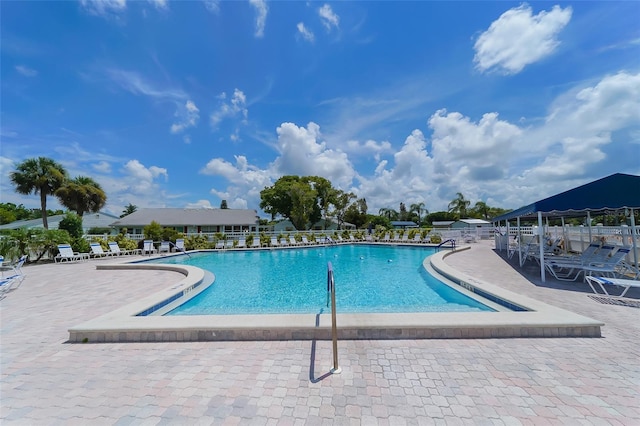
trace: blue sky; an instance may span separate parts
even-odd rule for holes
[[[38,208],[38,197],[16,195],[7,177],[18,161],[43,155],[61,162],[73,176],[92,176],[109,195],[106,210],[118,215],[129,202],[140,207],[218,207],[224,198],[232,208],[259,208],[259,192],[285,174],[318,175],[330,179],[335,186],[366,198],[370,211],[423,201],[429,211],[445,210],[458,191],[473,203],[480,200],[497,207],[514,208],[615,172],[640,174],[640,2],[395,2],[135,1],[83,2],[1,2],[0,200]]]

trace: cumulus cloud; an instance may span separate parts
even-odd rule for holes
[[[164,177],[165,181],[168,179],[167,169],[155,166],[146,167],[137,160],[130,160],[123,166],[124,181],[128,191],[134,194],[148,195],[157,194],[157,186],[155,181],[160,177]]]
[[[219,107],[210,115],[210,122],[213,128],[217,127],[219,123],[225,119],[241,117],[242,122],[246,122],[248,115],[248,110],[246,107],[246,96],[242,91],[236,88],[229,102],[226,102],[228,96],[224,92],[219,96],[220,102]]]
[[[297,27],[299,35],[301,35],[303,39],[310,42],[314,42],[315,38],[313,32],[306,28],[306,27],[303,22],[298,22]]]
[[[199,110],[193,101],[189,100],[183,105],[179,107],[175,114],[175,115],[180,120],[176,123],[172,124],[171,129],[171,133],[179,133],[190,127],[194,127],[197,123],[199,119]]]
[[[333,12],[332,8],[327,4],[325,4],[317,10],[320,17],[322,23],[325,27],[327,31],[331,31],[333,27],[334,28],[339,28],[339,16]]]
[[[534,16],[531,8],[527,3],[504,13],[490,25],[489,29],[481,34],[476,41],[474,47],[476,52],[474,58],[477,68],[481,71],[495,70],[507,74],[515,74],[521,71],[526,66],[536,62],[548,56],[554,52],[559,44],[557,37],[560,31],[569,23],[572,13],[571,7],[562,8],[556,5],[549,11],[542,11]]]
[[[326,143],[320,140],[320,127],[315,123],[311,122],[306,127],[299,127],[292,123],[283,123],[277,129],[278,138],[277,145],[280,155],[274,162],[273,166],[278,173],[282,175],[290,174],[299,175],[316,175],[327,178],[339,186],[343,187],[349,184],[355,175],[355,171],[345,152],[327,148]]]
[[[264,36],[264,31],[268,12],[268,8],[265,0],[250,0],[250,4],[254,7],[256,14],[256,22],[255,37],[260,38]]]
[[[111,165],[109,162],[105,161],[100,161],[100,162],[92,164],[92,168],[98,172],[106,174],[111,172]]]
[[[485,113],[477,124],[457,112],[448,113],[443,109],[433,114],[428,121],[429,127],[433,130],[432,141],[433,154],[438,158],[439,171],[444,173],[453,170],[459,170],[471,179],[484,181],[489,180],[499,179],[505,176],[508,164],[504,159],[509,157],[512,145],[518,143],[522,132],[520,128],[505,121],[499,120],[497,113]]]
[[[191,209],[214,209],[215,207],[211,205],[210,201],[208,200],[200,199],[202,200],[199,200],[194,203],[187,203],[184,208]]]
[[[84,10],[93,15],[106,17],[115,14],[122,12],[126,9],[126,0],[80,0],[80,3]]]
[[[355,156],[370,156],[375,157],[376,161],[380,161],[380,155],[384,153],[388,153],[392,152],[392,147],[389,141],[378,142],[372,140],[368,140],[363,143],[355,140],[348,140],[344,148],[344,151]]]
[[[24,65],[18,65],[14,67],[20,74],[26,77],[34,77],[38,75],[37,71]]]

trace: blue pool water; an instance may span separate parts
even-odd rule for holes
[[[425,271],[422,265],[423,260],[434,252],[433,248],[354,245],[304,248],[297,249],[209,252],[159,259],[154,262],[188,264],[213,272],[216,277],[215,282],[200,294],[166,315],[268,314],[279,313],[315,313],[331,311],[327,307],[327,262],[332,261],[336,285],[336,310],[341,313],[406,312],[455,312],[494,311],[492,309],[442,283]]]

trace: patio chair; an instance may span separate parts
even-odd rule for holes
[[[279,245],[278,241],[276,237],[272,237],[270,241],[270,246],[273,247],[278,247]]]
[[[253,241],[251,247],[252,248],[260,248],[261,246],[261,242],[259,237],[258,236],[254,236]]]
[[[595,292],[593,293],[599,294],[594,285],[598,285],[607,296],[610,296],[605,287],[606,286],[616,286],[623,287],[623,290],[619,297],[624,297],[628,290],[632,288],[640,288],[640,281],[636,280],[626,279],[621,278],[599,277],[588,275],[586,277],[587,282],[591,288]]]
[[[246,248],[246,242],[245,238],[240,238],[236,247],[239,248]]]
[[[223,240],[219,240],[216,242],[215,249],[224,249],[225,247],[225,241]]]
[[[107,252],[104,251],[101,245],[102,244],[95,242],[97,243],[90,243],[90,245],[91,251],[90,256],[94,258],[102,258],[112,256],[114,255],[111,251]]]
[[[415,243],[421,243],[422,241],[421,235],[418,233],[416,233],[414,237],[412,242]]]
[[[185,246],[184,243],[184,239],[180,238],[175,240],[177,241],[176,242],[174,246],[176,250],[176,251],[185,252],[186,252]]]
[[[302,244],[305,245],[312,245],[313,243],[309,241],[308,240],[307,236],[305,235],[304,234],[301,238],[302,240]]]
[[[89,259],[89,253],[84,253],[74,252],[72,248],[69,244],[59,244],[58,246],[59,254],[55,256],[54,261],[56,263],[61,263],[65,261],[70,262],[84,261]]]
[[[162,253],[170,253],[170,242],[168,241],[161,241],[158,252],[161,254]]]
[[[384,237],[382,239],[383,242],[387,242],[390,241],[391,237],[390,238],[390,233],[385,233]]]
[[[152,254],[157,252],[157,250],[155,248],[152,240],[145,240],[144,239],[143,244],[142,254],[147,254],[145,253]]]
[[[226,241],[225,249],[230,249],[234,248],[234,240],[232,239],[230,239]]]
[[[286,238],[281,238],[279,244],[281,245],[279,246],[285,247],[289,245],[288,240],[287,242]]]
[[[129,254],[131,254],[131,251],[127,250],[123,250],[121,249],[116,241],[110,241],[109,243],[108,241],[109,251],[115,256],[119,256]]]
[[[545,260],[545,267],[556,279],[566,281],[575,281],[581,274],[585,274],[591,268],[608,267],[610,262],[611,256],[616,246],[604,245],[592,254],[588,251],[583,260],[578,261],[571,259],[563,259],[555,260],[553,259]],[[626,253],[629,253],[627,248]]]
[[[6,264],[1,264],[0,269],[2,272],[2,280],[10,280],[12,279],[21,281],[24,279],[24,275],[22,271],[22,267],[27,260],[27,256],[23,255],[16,261],[12,263]],[[11,275],[5,277],[4,274],[7,271],[11,273]],[[2,255],[0,257],[3,261]]]
[[[11,290],[13,290],[19,286],[22,282],[22,278],[14,277],[9,277],[0,279],[0,299],[4,298],[6,294]]]
[[[298,245],[299,244],[296,240],[294,236],[290,236],[289,239],[289,245],[294,246]]]

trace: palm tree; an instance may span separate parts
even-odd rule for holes
[[[421,224],[422,218],[422,213],[429,214],[428,210],[424,208],[425,206],[424,202],[420,202],[420,203],[411,204],[409,212],[412,213],[416,213],[418,217],[418,226],[422,225]]]
[[[459,218],[463,218],[467,216],[467,209],[470,205],[470,201],[465,199],[462,193],[458,192],[455,199],[450,202],[448,206],[449,212],[456,213],[458,214]]]
[[[396,220],[398,219],[399,213],[393,209],[389,208],[383,208],[379,209],[379,216],[387,217],[390,220]]]
[[[132,213],[136,212],[138,208],[137,206],[130,203],[128,204],[130,205],[125,206],[125,209],[124,209],[120,218],[122,218]]]
[[[476,202],[473,209],[479,214],[481,215],[483,219],[487,220],[489,218],[489,214],[490,208],[486,203],[482,201],[477,201],[479,202]]]
[[[39,157],[26,160],[16,166],[16,170],[10,173],[10,179],[15,186],[16,192],[21,194],[28,195],[32,193],[40,195],[40,202],[44,229],[48,229],[46,202],[47,196],[54,194],[57,189],[61,187],[67,178],[67,172],[62,165],[51,159],[44,157]]]
[[[90,177],[83,176],[79,176],[74,179],[65,182],[55,193],[62,205],[75,212],[81,217],[86,212],[90,212],[94,213],[99,211],[106,203],[107,197],[101,186]]]

